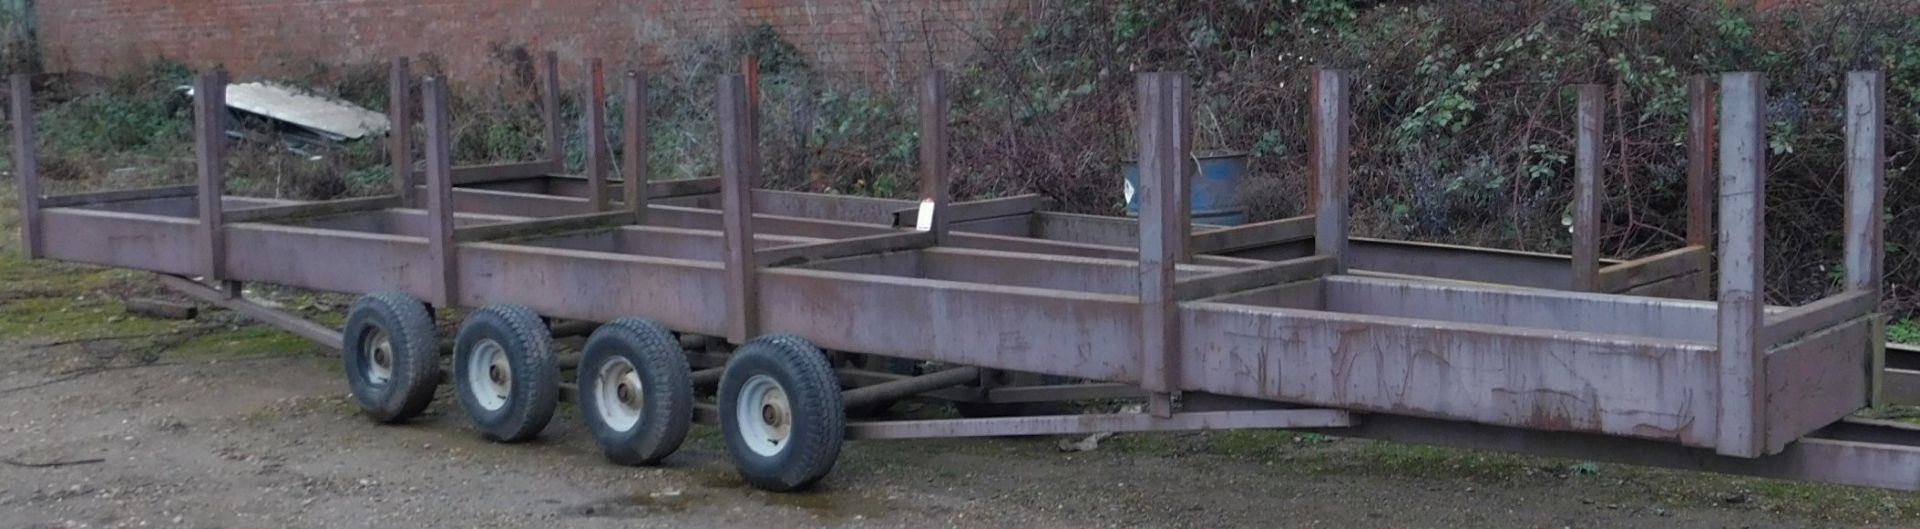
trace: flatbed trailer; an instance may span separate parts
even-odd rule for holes
[[[348,380],[365,412],[382,421],[403,421],[425,409],[441,379],[449,377],[469,418],[486,437],[511,442],[538,434],[562,395],[579,399],[589,427],[613,461],[650,464],[671,453],[694,419],[719,423],[737,469],[754,485],[772,490],[803,488],[829,473],[843,440],[1239,428],[1315,429],[1337,434],[1913,490],[1920,489],[1920,436],[1903,426],[1847,418],[1879,395],[1883,358],[1878,308],[1884,78],[1875,71],[1848,75],[1847,291],[1806,306],[1769,308],[1760,301],[1764,83],[1754,74],[1729,74],[1721,79],[1719,280],[1717,303],[1349,274],[1354,246],[1345,234],[1349,75],[1325,70],[1315,75],[1313,253],[1275,261],[1197,256],[1183,192],[1191,172],[1186,78],[1150,73],[1140,77],[1141,213],[1132,259],[1051,253],[1096,245],[969,233],[953,229],[962,207],[946,197],[944,77],[923,84],[922,202],[911,228],[760,213],[756,137],[748,84],[738,75],[719,83],[719,211],[649,203],[699,187],[702,182],[661,182],[615,189],[607,179],[605,145],[590,149],[585,212],[555,208],[512,192],[458,187],[527,167],[453,168],[443,80],[423,82],[427,145],[422,185],[400,164],[393,195],[322,202],[265,201],[224,196],[220,167],[224,79],[212,73],[195,82],[201,179],[195,186],[45,197],[32,164],[31,93],[17,78],[14,96],[24,232],[30,256],[151,270],[171,284],[345,351]],[[961,388],[992,369],[1037,373],[1135,388],[1149,403],[1146,413],[848,422],[845,408],[884,400]],[[338,332],[239,299],[241,281],[362,295]],[[880,379],[834,366],[822,349],[938,363],[946,370]],[[450,374],[443,376],[431,310],[474,306],[454,340]],[[555,358],[550,347],[561,320],[595,322],[581,358]],[[722,337],[730,351],[684,352],[688,336]],[[1582,128],[1598,127],[1596,99],[1583,89]],[[717,404],[694,403],[694,385],[718,382]],[[628,101],[645,101],[643,79],[627,76]],[[576,366],[577,385],[559,382],[562,365]]]

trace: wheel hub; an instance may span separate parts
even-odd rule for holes
[[[776,455],[783,450],[792,432],[792,409],[784,388],[774,379],[765,375],[753,375],[742,387],[736,413],[736,424],[749,449],[762,456]]]
[[[384,329],[374,326],[362,341],[360,352],[363,359],[363,374],[369,383],[376,384],[385,384],[391,379],[393,366],[393,344],[391,339]]]
[[[483,339],[474,345],[468,364],[468,391],[481,406],[488,410],[496,410],[505,406],[511,391],[513,376],[512,368],[504,346],[498,342],[490,339]]]
[[[641,380],[638,372],[630,361],[622,357],[613,357],[601,365],[596,376],[597,389],[594,394],[601,421],[615,430],[626,431],[637,425],[645,409],[644,384]]]

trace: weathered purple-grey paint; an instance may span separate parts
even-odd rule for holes
[[[1601,185],[1604,148],[1602,142],[1604,123],[1602,106],[1604,101],[1602,86],[1594,84],[1584,84],[1577,87],[1577,100],[1575,174],[1572,233],[1572,280],[1574,288],[1583,291],[1598,291],[1599,253],[1600,236],[1598,228],[1603,186]]]
[[[738,74],[721,78],[719,89],[717,117],[720,131],[720,155],[722,170],[722,220],[727,249],[725,264],[725,297],[728,308],[726,337],[736,343],[743,343],[759,333],[758,317],[761,311],[757,298],[758,265],[751,242],[754,238],[752,190],[759,178],[758,134],[755,126],[757,120],[746,79]]]
[[[194,81],[195,146],[198,177],[196,202],[198,209],[198,223],[197,234],[200,252],[204,263],[200,272],[208,278],[225,279],[224,264],[226,251],[221,233],[223,196],[225,183],[226,118],[228,114],[225,99],[227,80],[223,71],[215,71],[198,75]]]
[[[412,130],[414,125],[412,103],[415,95],[409,58],[403,56],[393,59],[390,70],[388,110],[389,130],[388,146],[389,150],[390,181],[394,192],[400,199],[402,207],[415,207],[417,203],[414,195]]]
[[[1721,91],[1723,121],[1720,128],[1720,202],[1718,343],[1720,350],[1718,437],[1715,447],[1719,454],[1751,458],[1764,454],[1765,394],[1760,389],[1766,387],[1765,352],[1762,342],[1763,320],[1764,179],[1766,174],[1765,106],[1766,96],[1764,80],[1756,73],[1736,73],[1723,75]]]

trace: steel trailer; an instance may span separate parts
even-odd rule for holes
[[[212,73],[196,80],[197,185],[59,196],[42,195],[34,168],[31,96],[24,78],[13,83],[24,236],[30,256],[154,271],[170,285],[343,350],[349,383],[366,414],[383,422],[404,421],[424,409],[444,378],[481,434],[505,442],[536,436],[561,397],[578,398],[590,430],[616,463],[649,464],[671,454],[693,420],[719,423],[737,469],[754,485],[777,491],[805,487],[829,473],[843,440],[1239,428],[1315,429],[1347,435],[1913,490],[1920,489],[1920,437],[1905,427],[1847,418],[1878,396],[1884,359],[1879,299],[1884,78],[1875,71],[1848,74],[1847,291],[1800,307],[1766,307],[1760,296],[1765,153],[1762,79],[1747,72],[1722,77],[1717,303],[1352,274],[1357,246],[1345,235],[1349,74],[1322,70],[1314,78],[1312,253],[1273,261],[1194,255],[1209,236],[1186,223],[1184,187],[1191,174],[1187,79],[1173,73],[1140,76],[1141,215],[1133,248],[961,232],[962,219],[1011,202],[952,203],[946,193],[945,78],[935,74],[923,84],[922,200],[911,227],[766,214],[761,206],[784,195],[753,190],[759,157],[749,85],[740,75],[723,78],[718,95],[721,170],[718,211],[655,203],[710,191],[712,180],[611,185],[605,145],[591,147],[583,200],[475,187],[558,170],[556,162],[453,168],[444,81],[424,81],[425,171],[396,163],[394,194],[314,203],[226,197],[222,185],[223,77]],[[1076,398],[1119,387],[1147,397],[1147,413],[849,422],[846,408],[929,392],[964,401],[986,392],[964,389],[995,369],[1054,375],[1097,382],[1027,389],[1033,399]],[[364,295],[337,331],[238,298],[242,281]],[[933,362],[950,367],[914,377],[835,366],[823,349]],[[444,307],[469,307],[444,374],[432,314]],[[645,182],[641,120],[643,105],[629,105],[627,182]],[[556,358],[553,335],[591,332],[580,358]],[[1597,92],[1582,89],[1582,139],[1598,138]],[[1595,285],[1599,261],[1590,252],[1576,260],[1569,285]],[[729,346],[688,354],[682,344],[695,336],[721,337]],[[628,101],[646,102],[643,78],[630,73],[623,83]],[[695,385],[716,384],[717,403],[695,403]],[[410,142],[396,134],[395,160],[411,160]],[[605,126],[598,105],[589,105],[589,130]],[[560,382],[562,366],[575,367],[576,384]],[[1590,191],[1595,178],[1589,166],[1579,181]],[[595,101],[605,88],[594,63]]]

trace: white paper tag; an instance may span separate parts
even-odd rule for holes
[[[915,225],[915,229],[919,231],[930,231],[932,227],[935,207],[934,202],[930,199],[924,199],[920,202]]]

